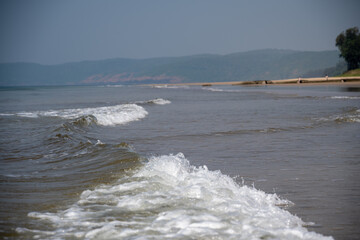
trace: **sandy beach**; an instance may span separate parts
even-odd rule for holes
[[[291,85],[300,86],[307,85],[305,86],[314,85],[360,85],[360,77],[320,77],[318,78],[295,78],[291,79],[273,80],[268,80],[246,81],[220,82],[207,82],[187,83],[165,84],[147,84],[147,86],[182,86],[186,85],[191,86],[203,86],[224,85],[244,85],[242,86],[250,85],[248,86],[255,85],[284,85],[288,86]]]

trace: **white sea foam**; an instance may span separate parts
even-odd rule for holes
[[[14,114],[6,113],[0,113],[0,116],[14,116]]]
[[[206,87],[201,88],[204,90],[215,92],[224,92],[224,90],[222,89],[216,88]]]
[[[360,97],[358,96],[332,96],[331,99],[352,99],[350,100],[360,99]]]
[[[16,114],[13,114],[21,117],[35,118],[39,117],[38,116],[37,112],[20,112]]]
[[[37,111],[29,112],[20,112],[13,114],[4,113],[0,113],[0,116],[15,116],[31,118],[46,117],[58,117],[66,119],[74,119],[82,117],[90,116],[90,115],[95,117],[96,121],[99,125],[110,126],[129,123],[130,122],[139,120],[145,117],[148,113],[143,107],[138,105],[145,104],[151,104],[164,105],[169,104],[172,102],[165,99],[159,98],[146,101],[139,101],[134,103],[111,106],[91,108],[64,109],[60,110]]]
[[[170,104],[171,102],[171,101],[160,98],[156,98],[158,99],[154,99],[147,102],[152,103],[160,105]]]
[[[233,90],[225,89],[217,88],[207,87],[203,87],[202,89],[207,91],[216,92],[242,92],[239,90]]]
[[[135,104],[121,104],[123,105],[108,106],[104,107],[88,108],[68,109],[56,110],[43,111],[27,112],[21,112],[16,114],[17,116],[34,118],[39,117],[58,117],[66,119],[75,119],[80,117],[92,115],[96,118],[96,121],[99,125],[110,126],[121,124],[125,124],[130,122],[139,120],[145,117],[148,113],[144,108]]]
[[[124,85],[106,85],[106,87],[115,88],[124,87]]]
[[[360,123],[360,109],[356,109],[358,110],[354,110],[341,114],[336,114],[328,117],[316,118],[317,121],[321,121],[326,122],[330,121],[341,122],[356,123]]]
[[[167,155],[150,158],[148,162],[132,176],[120,179],[116,183],[100,186],[93,190],[86,190],[81,195],[79,201],[65,210],[54,213],[29,213],[29,217],[42,220],[55,227],[53,231],[18,228],[18,232],[31,232],[40,238],[47,239],[79,238],[86,239],[241,239],[333,239],[307,230],[300,218],[277,206],[289,204],[288,201],[279,199],[275,194],[268,194],[247,186],[240,186],[231,178],[218,171],[209,171],[206,166],[200,167],[191,166],[189,162],[182,153],[175,155]]]
[[[146,101],[139,101],[134,103],[139,104],[151,104],[164,105],[169,104],[172,102],[170,101],[165,99],[159,98],[155,98],[157,99],[154,99]]]
[[[160,88],[175,89],[187,89],[190,87],[187,85],[183,85],[175,86],[169,85],[171,86],[167,85],[156,85],[158,86],[154,86],[154,88],[158,88],[162,89]]]

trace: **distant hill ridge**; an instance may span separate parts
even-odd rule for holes
[[[330,76],[339,74],[347,68],[340,58],[338,51],[322,51],[318,52],[268,49],[222,55],[207,54],[179,57],[172,57],[141,59],[128,59],[122,58],[103,60],[75,62],[56,65],[44,65],[32,63],[0,63],[0,86],[58,85],[82,85],[125,84],[172,83],[209,82],[234,81],[269,80],[302,77],[314,77],[325,74]]]

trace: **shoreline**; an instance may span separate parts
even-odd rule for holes
[[[219,82],[207,82],[185,83],[180,83],[158,84],[145,84],[142,86],[200,86],[209,87],[215,85],[223,85],[246,86],[270,86],[274,85],[287,86],[301,86],[324,85],[360,85],[360,77],[322,77],[318,78],[299,78],[276,80],[268,80],[246,81]]]

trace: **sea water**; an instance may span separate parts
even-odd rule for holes
[[[5,239],[333,239],[356,239],[360,233],[358,228],[360,216],[359,149],[360,95],[337,86],[299,87],[268,86],[256,87],[189,87],[94,86],[90,87],[57,87],[3,88],[0,92],[0,236]]]

